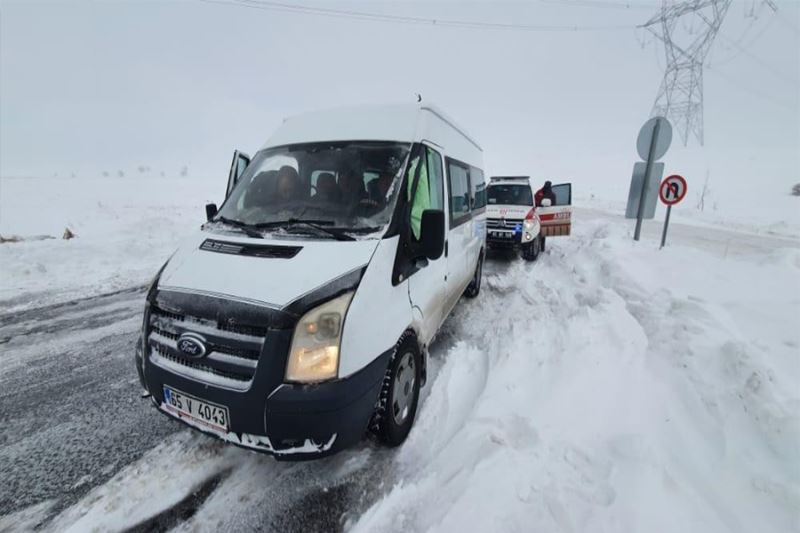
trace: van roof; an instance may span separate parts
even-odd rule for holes
[[[370,105],[314,111],[288,117],[261,148],[301,143],[352,140],[369,140],[411,142],[427,141],[443,147],[455,157],[467,163],[482,166],[482,150],[478,143],[444,113],[431,104],[413,103],[415,104]]]

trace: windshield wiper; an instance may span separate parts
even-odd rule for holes
[[[339,229],[324,226],[332,226],[335,222],[328,220],[316,220],[306,219],[290,218],[282,221],[269,222],[254,224],[253,227],[263,228],[280,227],[295,225],[304,225],[325,233],[333,237],[337,240],[344,241],[352,241],[357,239]]]
[[[239,229],[243,232],[250,237],[255,238],[263,239],[264,237],[260,232],[255,230],[256,225],[247,224],[238,220],[227,218],[222,216],[218,216],[214,221],[217,222],[221,222],[235,227]]]

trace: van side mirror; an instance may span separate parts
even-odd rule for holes
[[[216,215],[218,211],[217,205],[214,203],[208,203],[210,204],[206,204],[205,209],[206,213],[207,221],[211,221]]]
[[[550,207],[552,204],[551,200],[549,198],[545,198],[541,200],[540,205],[542,207]]]
[[[435,260],[442,256],[444,249],[445,219],[443,210],[425,210],[422,214],[420,236],[420,252],[428,259]]]

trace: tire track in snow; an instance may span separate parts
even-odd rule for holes
[[[111,479],[118,470],[139,458],[163,438],[179,429],[160,417],[153,417],[152,409],[139,398],[140,388],[131,362],[143,302],[137,292],[124,293],[45,308],[42,319],[37,321],[35,311],[6,315],[0,335],[11,339],[2,346],[3,369],[0,373],[0,472],[0,514],[31,512],[40,523],[79,500],[94,487]]]

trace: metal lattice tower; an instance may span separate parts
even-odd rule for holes
[[[663,0],[662,9],[642,26],[664,43],[666,62],[665,72],[651,115],[668,117],[686,145],[692,133],[702,146],[704,141],[703,124],[703,63],[724,18],[733,0]]]

